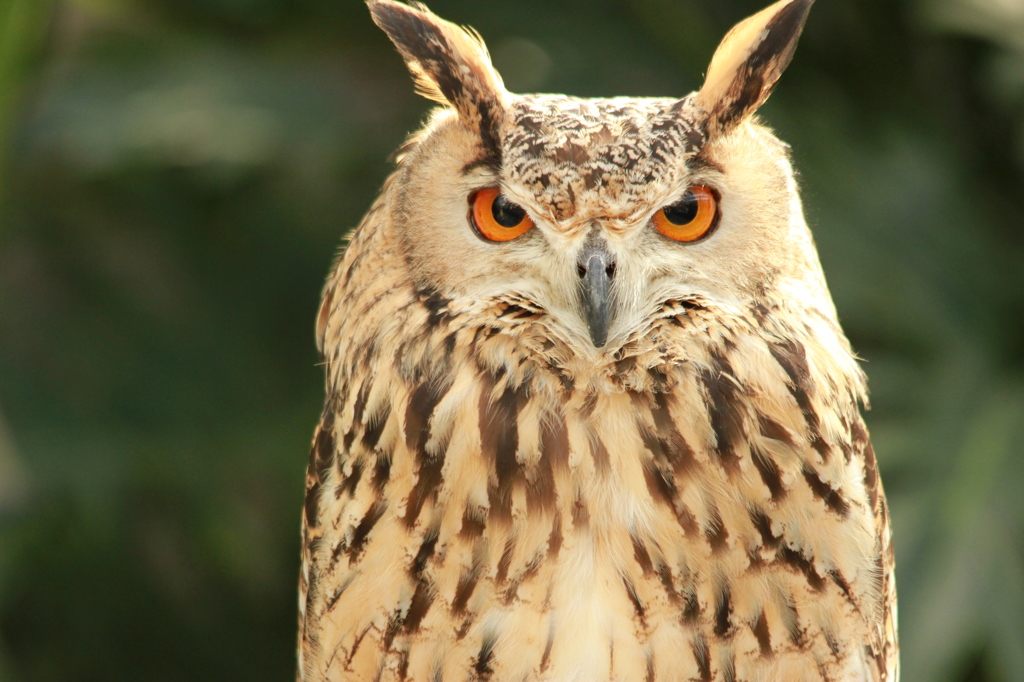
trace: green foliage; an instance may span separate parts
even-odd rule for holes
[[[306,450],[319,410],[321,379],[311,338],[319,290],[343,234],[358,221],[388,171],[387,157],[428,108],[413,92],[403,66],[362,5],[350,0],[80,0],[52,6],[40,0],[0,0],[0,128],[4,133],[0,218],[0,406],[7,428],[0,424],[0,681],[286,679],[293,673],[299,516]],[[871,377],[874,407],[869,417],[895,521],[905,681],[1024,680],[1024,187],[1024,21],[1011,4],[967,0],[857,0],[816,5],[796,59],[763,114],[793,146],[809,214],[843,322]],[[598,95],[682,95],[694,89],[722,32],[762,4],[753,0],[497,1],[435,0],[433,10],[482,31],[510,88]]]
[[[34,62],[40,51],[46,23],[50,16],[51,4],[49,0],[0,0],[0,135],[7,130],[12,113],[16,108],[26,82],[34,72]],[[3,188],[3,175],[0,175],[0,192]]]

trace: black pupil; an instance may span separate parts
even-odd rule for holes
[[[525,216],[525,210],[521,207],[511,202],[502,195],[499,195],[494,201],[492,207],[492,214],[495,221],[500,225],[507,228],[512,228],[518,226],[523,220]]]
[[[692,192],[688,191],[680,201],[670,206],[664,208],[664,215],[673,224],[682,226],[691,223],[697,216],[699,208],[698,200]]]

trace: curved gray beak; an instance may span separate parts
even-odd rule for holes
[[[600,349],[606,345],[610,325],[612,321],[612,296],[611,287],[615,276],[616,268],[614,258],[607,250],[602,240],[590,239],[582,250],[578,263],[581,302],[591,339],[595,347]]]

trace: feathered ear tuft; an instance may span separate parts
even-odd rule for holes
[[[754,113],[767,100],[780,76],[791,61],[808,14],[814,0],[781,0],[771,6],[736,25],[725,37],[713,56],[705,82],[696,97],[696,102],[708,115],[707,131],[710,136],[727,132]]]
[[[479,132],[484,147],[495,154],[500,153],[497,134],[508,94],[497,71],[493,68],[486,47],[478,34],[439,18],[420,3],[406,5],[390,0],[369,0],[368,5],[375,22],[392,40],[414,77],[419,93],[436,102],[452,106],[466,123]]]

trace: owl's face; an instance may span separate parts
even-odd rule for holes
[[[730,37],[718,51],[703,90],[683,99],[628,99],[587,100],[553,95],[513,95],[505,91],[484,50],[471,36],[427,13],[385,1],[370,4],[376,19],[391,35],[428,93],[454,107],[439,111],[410,146],[393,192],[391,225],[403,245],[414,285],[449,298],[477,301],[519,300],[542,312],[541,322],[584,356],[599,357],[643,332],[646,321],[667,301],[689,301],[708,308],[745,309],[766,297],[799,295],[832,309],[802,212],[785,145],[751,119],[788,59],[810,2],[785,0],[749,20],[760,24],[729,34],[737,40],[759,37],[759,42],[730,45]]]

